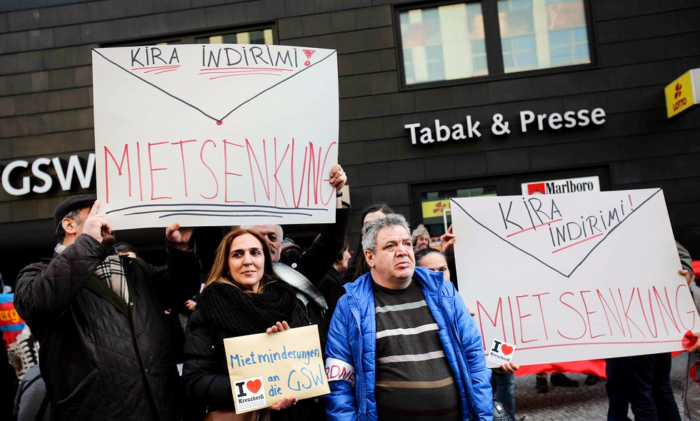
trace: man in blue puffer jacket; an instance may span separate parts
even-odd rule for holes
[[[384,218],[370,222],[363,229],[362,246],[371,271],[345,287],[347,292],[338,302],[328,334],[326,370],[332,393],[324,398],[329,420],[400,420],[417,417],[434,420],[492,420],[492,393],[490,385],[490,370],[486,369],[481,336],[464,303],[452,284],[443,280],[442,274],[415,267],[409,227],[401,215],[391,214]]]

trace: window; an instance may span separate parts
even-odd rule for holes
[[[497,187],[493,185],[488,185],[481,187],[459,187],[450,189],[421,191],[419,194],[421,207],[421,222],[428,230],[432,237],[438,237],[445,232],[444,223],[451,224],[450,203],[449,198],[480,197],[488,197],[497,195]],[[442,214],[447,212],[446,216]]]
[[[110,46],[139,45],[162,45],[185,44],[219,44],[223,43],[230,44],[260,44],[273,45],[275,42],[273,35],[273,30],[267,25],[262,27],[246,28],[246,30],[232,31],[224,33],[220,32],[189,35],[184,35],[178,38],[166,39],[158,39],[146,41],[141,40],[124,44],[104,45],[105,47]]]
[[[401,53],[403,64],[403,81],[408,85],[511,73],[591,63],[585,11],[583,0],[484,0],[480,2],[462,3],[414,9],[399,10]]]
[[[483,20],[480,3],[473,4],[457,4],[400,12],[400,23],[406,85],[410,84],[466,78],[488,74],[487,66]]]
[[[196,44],[219,44],[223,43],[228,44],[263,44],[272,45],[273,43],[272,29],[263,29],[259,30],[232,33],[220,35],[214,35],[203,37],[199,37],[195,38]]]

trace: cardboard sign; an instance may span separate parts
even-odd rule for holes
[[[337,162],[339,117],[337,58],[335,50],[283,46],[210,44],[93,49],[93,62],[96,174],[98,198],[113,227],[119,229],[166,226],[176,220],[186,226],[261,224],[327,223],[334,221],[335,191],[328,182],[330,171]]]
[[[686,331],[699,329],[700,321],[685,280],[678,272],[681,267],[662,191],[657,189],[597,193],[453,199],[451,208],[457,240],[455,248],[460,291],[470,309],[476,311],[475,320],[482,333],[485,349],[496,338],[518,347],[517,363],[523,365],[560,362],[656,353],[681,350],[681,338]]]
[[[330,393],[324,366],[317,326],[306,326],[272,334],[259,334],[225,339],[224,343],[236,410],[239,414],[271,406],[286,397],[294,397],[300,400]]]

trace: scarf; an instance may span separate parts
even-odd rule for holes
[[[95,273],[107,286],[127,303],[129,302],[129,292],[121,259],[114,251],[106,259],[97,266]],[[67,247],[58,243],[54,250],[57,254],[61,254]]]
[[[206,287],[198,302],[198,308],[208,322],[217,327],[238,336],[263,333],[277,322],[287,321],[291,322],[292,312],[296,303],[293,290],[283,282],[278,281],[267,284],[259,294],[246,294],[235,286],[221,282],[215,282]]]

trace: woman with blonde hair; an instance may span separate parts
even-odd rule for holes
[[[318,409],[313,400],[298,401],[293,397],[287,397],[272,407],[273,411],[258,411],[239,415],[235,413],[232,390],[227,367],[223,339],[266,332],[270,334],[304,324],[292,318],[297,297],[291,287],[276,278],[273,271],[269,245],[259,233],[250,230],[236,229],[225,236],[217,249],[214,263],[208,276],[196,310],[191,317],[188,327],[183,376],[188,394],[192,399],[207,407],[205,421],[235,421],[314,419]]]

